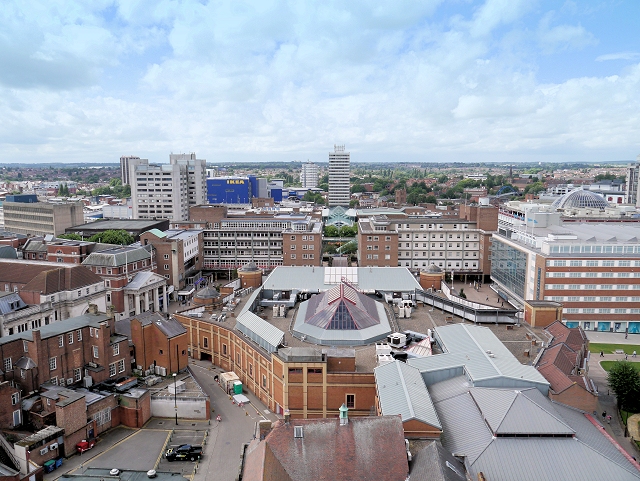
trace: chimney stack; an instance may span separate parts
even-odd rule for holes
[[[339,408],[340,416],[340,425],[344,425],[348,424],[348,409],[344,403],[343,403],[341,407]]]
[[[259,430],[259,438],[260,440],[264,440],[271,430],[272,429],[272,425],[271,421],[267,420],[264,420],[260,421],[258,426]]]
[[[284,418],[285,424],[289,424],[290,420],[290,413],[288,409],[284,411]]]

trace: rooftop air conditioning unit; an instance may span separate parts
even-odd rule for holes
[[[137,365],[137,369],[141,371],[143,370],[143,366],[139,365]]]
[[[151,370],[145,370],[144,373],[145,376],[149,376],[151,374]]]
[[[68,378],[67,381],[67,385],[69,385],[73,384],[74,381],[73,378]]]
[[[166,377],[167,373],[167,369],[164,367],[160,367],[159,370],[159,374],[164,377]]]
[[[53,443],[49,446],[50,450],[53,450],[58,448],[58,443],[56,442],[57,443]]]
[[[48,447],[45,447],[40,450],[40,455],[46,455],[44,454],[48,453],[49,449]]]
[[[155,374],[158,375],[160,374],[160,366],[157,366],[156,364],[154,371]]]
[[[90,376],[84,376],[83,381],[83,386],[86,388],[91,387],[93,383],[92,381],[92,377]]]

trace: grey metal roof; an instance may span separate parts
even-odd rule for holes
[[[435,441],[430,443],[424,448],[413,454],[413,460],[410,466],[410,473],[408,481],[466,481],[465,470],[464,464],[441,446],[438,442]]]
[[[83,265],[87,265],[113,267],[122,266],[128,263],[150,259],[152,255],[143,247],[119,246],[91,253],[82,263]]]
[[[28,307],[26,303],[21,298],[18,293],[14,292],[2,292],[0,295],[0,314],[3,315]]]
[[[420,369],[427,384],[431,384],[429,375],[424,375],[431,372],[440,371],[462,366],[469,377],[474,386],[507,387],[536,387],[547,395],[549,383],[534,367],[521,364],[493,333],[489,328],[460,324],[435,328],[435,338],[446,354],[437,355],[421,358],[408,359],[409,364]],[[452,372],[452,376],[460,374]]]
[[[576,432],[562,420],[551,404],[544,402],[544,397],[537,389],[533,388],[522,390],[506,390],[479,388],[471,388],[470,393],[475,402],[493,433],[501,435],[520,435],[524,434],[533,435],[539,434],[572,435]]]
[[[403,421],[416,420],[441,429],[441,424],[419,370],[397,360],[378,367],[373,370],[376,382],[376,387],[383,415],[401,415]]]
[[[251,295],[237,319],[235,328],[244,334],[263,348],[269,352],[276,352],[278,348],[282,343],[284,338],[284,332],[251,312],[250,308],[255,302],[257,297],[260,293],[260,288]]]
[[[498,413],[514,409],[513,402],[510,408],[504,398],[508,391],[489,388],[472,388],[471,391],[447,397],[445,393],[453,393],[454,379],[432,385],[429,390],[433,397],[442,399],[434,403],[443,427],[442,444],[450,452],[466,456],[466,467],[472,479],[476,479],[479,472],[483,472],[487,479],[494,480],[554,481],[560,479],[601,479],[634,480],[640,479],[640,473],[633,466],[585,416],[582,412],[552,402],[534,389],[526,391],[523,403],[512,412],[513,416],[509,423],[528,429],[539,422],[537,432],[528,437],[512,427],[508,430],[513,432],[493,437],[488,425],[500,417]],[[575,433],[575,437],[552,437],[567,426]]]
[[[166,318],[165,316],[153,311],[148,311],[138,315],[117,321],[115,324],[115,332],[131,339],[131,321],[134,319],[138,320],[143,327],[154,323],[162,333],[169,339],[183,334],[187,332],[185,327],[173,317]]]
[[[296,290],[308,292],[321,292],[329,289],[341,280],[338,275],[335,283],[325,284],[325,271],[333,268],[279,266],[266,278],[263,285],[265,289],[288,290]],[[409,270],[403,267],[359,267],[354,269],[357,274],[357,282],[353,282],[358,289],[368,292],[381,291],[399,291],[410,292],[421,288],[419,284]]]
[[[17,259],[17,254],[15,248],[12,247],[8,245],[0,245],[0,258],[11,259]]]

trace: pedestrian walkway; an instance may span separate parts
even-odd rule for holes
[[[453,285],[456,296],[462,288],[467,300],[473,302],[489,306],[493,308],[498,307],[508,309],[513,309],[514,307],[506,301],[498,296],[496,292],[491,288],[490,284],[483,284],[481,288],[476,289],[473,284],[465,284],[461,281],[456,281]]]
[[[636,344],[640,345],[640,334],[629,334],[625,339],[625,333],[606,332],[594,331],[585,331],[585,333],[590,342],[595,343],[627,344]]]

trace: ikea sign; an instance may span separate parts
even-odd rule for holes
[[[245,180],[241,179],[228,179],[227,181],[227,185],[243,185],[245,184]]]

